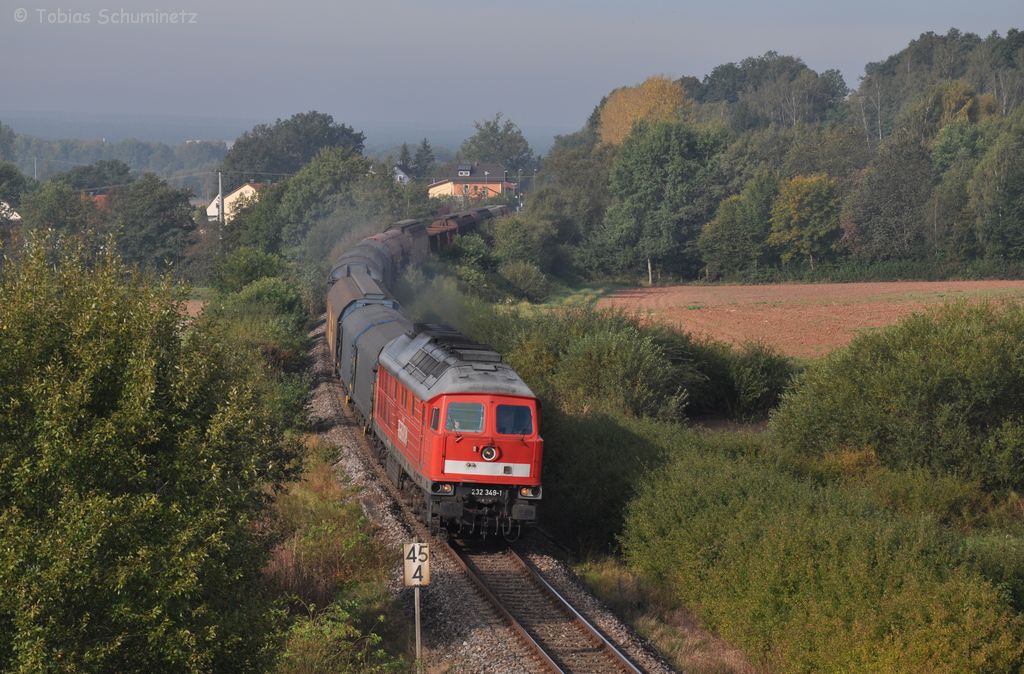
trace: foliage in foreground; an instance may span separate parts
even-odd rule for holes
[[[972,567],[959,538],[926,515],[907,516],[879,507],[855,490],[836,489],[782,472],[763,462],[730,455],[692,435],[672,445],[673,461],[649,481],[630,505],[621,544],[628,562],[649,582],[681,604],[694,609],[705,625],[742,647],[761,664],[780,671],[881,671],[1012,672],[1024,664],[1024,618],[1011,607],[1004,592]]]
[[[389,565],[353,493],[341,486],[332,467],[338,448],[329,446],[310,446],[305,457],[303,479],[292,484],[275,502],[272,523],[279,540],[266,571],[271,584],[291,601],[294,615],[276,671],[282,674],[332,674],[394,671],[402,669],[402,659],[387,654],[382,636],[376,632],[394,606],[386,588]]]
[[[919,467],[978,480],[988,489],[1024,489],[1024,308],[1008,306],[956,304],[909,317],[896,326],[857,337],[848,347],[811,366],[797,386],[786,396],[772,422],[773,433],[785,447],[806,455],[821,456],[840,450],[869,450],[885,465],[898,468]]]
[[[129,272],[113,254],[87,261],[84,253],[43,240],[30,243],[21,258],[7,261],[0,289],[0,516],[0,650],[0,669],[19,671],[71,670],[138,671],[232,671],[264,668],[272,661],[283,619],[260,579],[271,542],[257,525],[265,516],[271,492],[290,476],[295,449],[283,439],[280,417],[267,411],[270,387],[261,362],[244,349],[220,339],[203,324],[189,325],[174,290]]]

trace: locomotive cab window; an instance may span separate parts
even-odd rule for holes
[[[533,426],[531,409],[527,406],[513,405],[498,405],[496,413],[496,426],[498,434],[513,435],[531,435],[533,431]]]
[[[437,431],[439,426],[440,409],[436,407],[432,409],[431,414],[430,428],[435,431]]]
[[[463,432],[478,433],[483,430],[484,408],[481,403],[461,403],[455,402],[448,405],[445,426],[445,430]]]

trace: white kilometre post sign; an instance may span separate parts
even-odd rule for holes
[[[420,586],[429,585],[430,579],[429,548],[426,543],[417,542],[403,545],[404,572],[404,583],[406,587],[412,586],[414,590],[416,654],[417,663],[421,658],[421,621],[420,598]]]

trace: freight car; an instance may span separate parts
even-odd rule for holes
[[[333,369],[345,387],[347,398],[372,439],[387,473],[434,531],[454,529],[464,533],[499,534],[511,539],[519,535],[523,525],[535,522],[542,489],[540,477],[543,442],[539,433],[537,401],[533,393],[498,353],[444,326],[411,324],[387,289],[404,267],[448,245],[456,233],[470,231],[484,220],[507,213],[506,207],[491,207],[444,216],[431,222],[409,220],[400,222],[346,250],[332,268],[328,280],[326,333]]]

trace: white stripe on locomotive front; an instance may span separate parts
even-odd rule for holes
[[[530,463],[503,463],[462,461],[454,460],[444,460],[444,473],[449,474],[483,475],[494,476],[530,477]],[[506,473],[506,467],[511,469]]]

